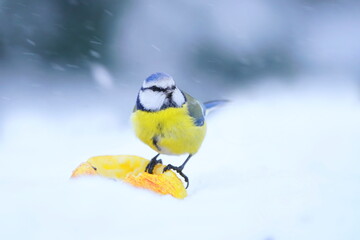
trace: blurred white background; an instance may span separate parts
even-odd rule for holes
[[[359,239],[360,195],[358,188],[360,180],[360,105],[359,101],[360,29],[360,5],[358,1],[310,0],[178,1],[93,1],[86,0],[50,1],[0,0],[0,239],[136,239],[170,237],[174,239],[258,239],[262,240],[301,239]],[[125,184],[101,179],[83,179],[68,181],[72,170],[91,156],[115,154],[132,154],[150,158],[156,153],[135,138],[129,120],[140,84],[149,74],[160,71],[172,75],[180,88],[201,100],[230,99],[231,103],[208,118],[208,134],[199,153],[190,161],[184,171],[190,178],[189,197],[182,201],[134,188]],[[181,164],[185,157],[163,157],[165,163]]]

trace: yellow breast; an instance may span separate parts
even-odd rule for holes
[[[180,108],[169,108],[156,112],[150,112],[138,110],[133,113],[131,118],[135,132],[137,137],[156,151],[163,154],[172,154],[176,155],[188,153],[191,154],[195,154],[200,147],[206,133],[206,124],[199,126],[194,125],[193,118],[188,113],[187,104],[184,104],[184,106]]]

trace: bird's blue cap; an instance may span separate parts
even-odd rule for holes
[[[155,81],[166,78],[171,78],[171,76],[170,75],[163,73],[160,72],[152,74],[147,78],[146,78],[145,82],[150,82]]]

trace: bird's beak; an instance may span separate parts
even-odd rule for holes
[[[170,90],[166,90],[165,93],[168,98],[172,97],[173,91],[174,90],[168,89]]]

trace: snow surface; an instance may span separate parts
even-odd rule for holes
[[[0,150],[1,155],[0,188],[0,239],[215,239],[278,240],[360,239],[360,201],[360,106],[357,86],[349,84],[327,87],[323,84],[317,86],[309,82],[293,88],[278,86],[264,86],[250,93],[239,92],[233,95],[231,104],[209,117],[207,136],[199,153],[186,165],[185,172],[190,178],[189,196],[181,201],[168,196],[163,196],[119,182],[95,177],[68,180],[72,170],[91,156],[114,154],[134,154],[149,158],[156,153],[135,138],[129,124],[119,126],[117,116],[101,108],[81,111],[70,116],[54,118],[30,108],[13,111],[4,118]],[[163,161],[181,164],[185,157],[163,157]]]

